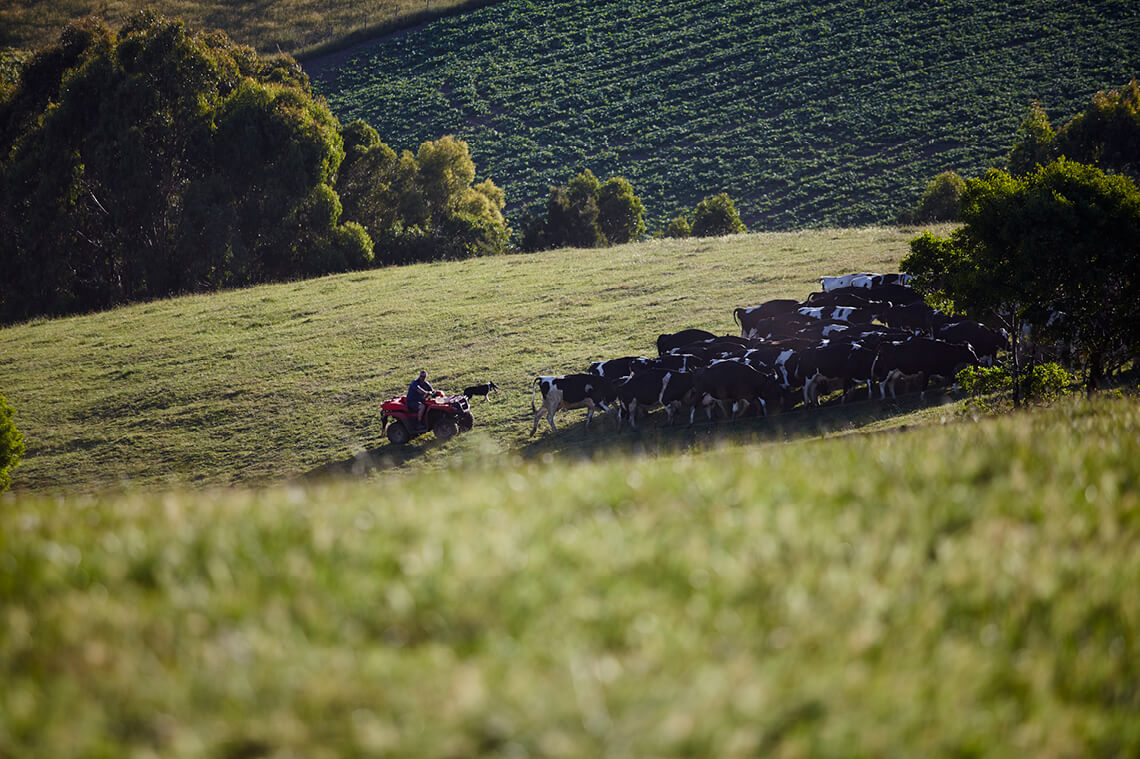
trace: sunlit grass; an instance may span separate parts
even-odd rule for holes
[[[14,756],[477,756],[1128,756],[1140,750],[1139,638],[1140,406],[1125,399],[861,438],[701,449],[680,455],[543,462],[488,455],[431,475],[242,490],[0,500],[0,754]]]
[[[135,12],[149,8],[169,17],[181,18],[194,28],[206,30],[221,29],[235,40],[267,53],[282,51],[297,54],[319,47],[332,45],[348,37],[381,33],[397,27],[403,22],[421,20],[455,9],[485,4],[483,0],[355,0],[351,2],[328,0],[274,0],[257,3],[238,3],[219,0],[54,0],[50,2],[24,2],[20,0],[0,0],[0,47],[30,48],[54,43],[66,24],[89,15],[100,15],[116,26]]]
[[[262,482],[395,465],[432,467],[484,449],[558,455],[649,444],[680,447],[721,434],[714,430],[682,431],[617,436],[604,416],[585,433],[580,411],[561,415],[562,432],[552,436],[546,426],[531,440],[531,380],[537,375],[582,372],[595,359],[654,353],[657,335],[691,326],[739,335],[731,310],[771,298],[807,296],[824,272],[895,269],[915,231],[869,228],[677,241],[653,241],[601,250],[567,250],[395,268],[149,303],[81,317],[37,321],[0,330],[0,385],[27,440],[27,456],[13,473],[16,490],[103,488],[127,481],[137,487],[172,484],[219,485]],[[421,366],[436,387],[453,391],[492,379],[503,389],[497,398],[474,400],[475,431],[441,446],[423,438],[397,450],[382,437],[378,415],[381,400],[401,393]],[[743,422],[732,434],[769,435],[773,423]],[[872,423],[872,416],[834,418],[823,430]],[[875,413],[894,417],[900,409],[885,408]]]

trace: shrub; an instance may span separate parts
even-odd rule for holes
[[[965,188],[965,180],[954,171],[946,171],[939,174],[928,184],[912,218],[914,223],[926,223],[948,221],[957,221],[959,212],[959,199]]]
[[[692,236],[701,237],[720,236],[747,231],[741,220],[732,200],[725,192],[706,198],[699,203],[694,210],[691,231]]]
[[[1022,389],[1024,397],[1028,400],[1036,400],[1042,402],[1051,402],[1070,390],[1077,381],[1066,369],[1055,362],[1034,365],[1025,375],[1022,381]]]
[[[986,395],[1010,390],[1013,385],[1009,374],[1005,368],[999,366],[989,367],[976,366],[963,369],[958,373],[956,380],[960,388],[967,394],[973,396]]]
[[[9,471],[18,464],[25,451],[24,438],[12,421],[14,410],[8,405],[4,396],[0,394],[0,492],[9,489],[11,482]]]
[[[663,231],[663,236],[670,238],[689,238],[692,234],[692,229],[688,218],[684,215],[679,215],[671,220],[667,225]]]

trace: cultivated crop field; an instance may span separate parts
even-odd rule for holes
[[[1001,163],[1035,98],[1059,124],[1085,106],[1097,90],[1123,85],[1140,71],[1140,17],[1133,3],[1050,0],[991,4],[957,0],[936,3],[784,0],[759,4],[750,0],[607,0],[510,0],[358,47],[349,53],[304,63],[341,121],[364,117],[394,149],[414,149],[423,141],[452,133],[469,142],[479,171],[504,189],[513,211],[545,200],[548,189],[587,167],[600,177],[625,175],[644,200],[651,230],[710,194],[727,191],[750,227],[763,230],[890,223],[901,208],[914,206],[929,179],[948,168],[970,176]]]
[[[733,447],[675,455],[529,463],[511,456],[418,476],[246,489],[54,498],[23,494],[0,502],[0,756],[95,756],[237,757],[258,756],[545,756],[560,757],[1135,756],[1140,750],[1140,552],[1140,408],[1134,400],[1105,400],[1002,418],[835,440]]]

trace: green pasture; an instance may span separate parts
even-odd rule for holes
[[[1140,753],[1140,552],[1140,408],[1134,400],[1104,400],[1003,417],[823,441],[719,447],[662,456],[611,455],[591,461],[493,456],[432,473],[268,487],[50,497],[20,492],[0,501],[0,755],[16,757],[630,757],[1126,757]]]
[[[1097,91],[1122,86],[1140,72],[1140,17],[1133,3],[1080,0],[1018,0],[1001,3],[944,0],[938,3],[786,0],[776,2],[672,0],[507,0],[325,58],[309,58],[303,65],[340,120],[365,119],[398,151],[449,133],[468,141],[479,172],[503,188],[512,214],[545,202],[550,185],[561,185],[587,167],[599,177],[626,176],[644,202],[651,231],[710,195],[727,191],[751,230],[893,223],[900,209],[914,207],[930,179],[948,169],[970,177],[1002,164],[1033,101],[1038,100],[1058,125],[1085,108]]]
[[[914,229],[867,228],[648,242],[597,250],[564,250],[392,268],[142,304],[74,318],[41,320],[0,330],[0,391],[16,410],[16,423],[27,439],[27,456],[14,473],[14,490],[93,490],[128,483],[138,486],[251,484],[397,466],[430,467],[484,451],[592,455],[597,447],[685,446],[692,436],[716,435],[716,427],[657,433],[650,424],[640,435],[617,434],[604,414],[587,434],[583,429],[584,412],[563,412],[557,436],[544,423],[532,441],[530,406],[534,376],[583,372],[593,360],[654,353],[658,334],[695,326],[719,334],[740,334],[731,311],[777,297],[807,297],[822,274],[896,270]],[[474,400],[475,431],[441,446],[427,437],[397,449],[383,438],[378,414],[382,400],[402,393],[421,366],[435,387],[450,392],[493,379],[503,390],[497,398]],[[873,423],[900,410],[877,406],[867,419],[835,418],[840,428]],[[776,423],[744,422],[728,434],[775,434]],[[818,434],[819,429],[800,427],[791,434]]]

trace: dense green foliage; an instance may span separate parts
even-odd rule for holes
[[[649,229],[658,229],[711,193],[728,192],[751,230],[894,223],[899,209],[914,207],[931,177],[951,168],[968,177],[1002,164],[1016,136],[1018,121],[1035,99],[1052,113],[1075,114],[1097,90],[1119,86],[1140,72],[1140,14],[1125,0],[1016,0],[1004,3],[840,0],[836,2],[727,0],[713,4],[696,0],[509,0],[376,42],[327,61],[309,60],[304,65],[341,120],[365,118],[398,150],[450,133],[469,142],[476,164],[505,190],[509,214],[541,213],[549,187],[588,167],[599,176],[624,176],[638,189]]]
[[[958,221],[960,197],[965,188],[965,180],[953,170],[940,172],[928,185],[915,209],[900,214],[900,222],[926,224],[937,222]]]
[[[693,210],[693,219],[690,229],[690,235],[697,237],[706,237],[740,233],[746,231],[745,226],[741,220],[733,201],[725,192],[706,198],[700,201]]]
[[[0,321],[79,311],[179,293],[358,268],[371,261],[371,243],[357,225],[341,223],[341,204],[331,186],[343,156],[339,124],[322,102],[312,98],[306,75],[288,57],[265,59],[219,35],[192,34],[183,24],[142,13],[117,32],[95,22],[67,28],[57,45],[40,51],[24,65],[19,86],[0,105],[0,226],[6,231],[0,261],[5,280],[0,293]]]
[[[1097,387],[1107,369],[1132,360],[1140,348],[1140,216],[1140,190],[1130,178],[1061,159],[1020,178],[993,169],[983,178],[969,180],[961,198],[963,226],[944,239],[927,232],[912,242],[912,253],[900,263],[903,269],[919,277],[914,286],[950,303],[959,310],[1000,321],[1013,337],[1014,383],[1018,386],[1018,344],[1024,323],[1043,329],[1052,321],[1049,332],[1077,346],[1077,357],[1087,365],[1090,389]]]
[[[1054,130],[1045,111],[1039,103],[1035,104],[1019,129],[1018,138],[1007,160],[1008,170],[1015,175],[1028,174],[1036,168],[1060,157],[1081,163],[1093,165],[1106,171],[1120,173],[1140,182],[1140,83],[1134,78],[1127,85],[1117,90],[1099,91],[1084,110],[1071,118],[1058,130]]]
[[[508,456],[421,476],[249,489],[0,500],[0,755],[33,759],[67,756],[381,756],[736,757],[1136,756],[1140,749],[1140,406],[1131,400],[1074,405],[1006,418],[791,445],[727,446],[675,455],[525,463]]]
[[[474,185],[475,168],[466,143],[448,136],[421,144],[416,154],[406,151],[399,155],[380,140],[378,133],[362,121],[346,126],[346,157],[336,184],[345,207],[345,216],[362,224],[373,242],[376,263],[394,264],[437,259],[454,259],[503,251],[510,233],[502,214],[504,195],[489,179]]]
[[[4,396],[0,394],[0,493],[8,489],[11,484],[11,469],[18,465],[25,452],[25,446],[23,434],[16,428],[13,417],[15,412],[8,404]]]
[[[521,244],[522,249],[529,251],[550,249],[568,246],[581,248],[602,247],[635,241],[644,235],[643,204],[629,181],[622,177],[612,177],[602,184],[588,168],[571,179],[567,186],[551,186],[544,214],[525,220]]]

